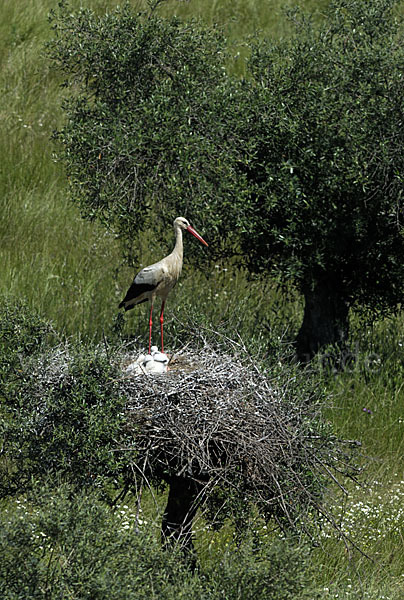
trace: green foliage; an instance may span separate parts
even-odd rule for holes
[[[43,598],[50,600],[69,598],[78,600],[84,598],[111,599],[196,598],[193,577],[186,569],[176,552],[163,552],[158,541],[145,531],[136,532],[125,530],[111,511],[96,495],[82,493],[76,494],[68,486],[57,489],[39,489],[27,505],[27,500],[20,501],[15,511],[3,511],[0,543],[2,558],[0,569],[0,589],[1,597],[8,600]]]
[[[24,358],[40,351],[52,330],[51,324],[30,308],[25,301],[2,297],[0,309],[0,354],[2,357],[16,354]]]
[[[404,130],[402,123],[404,92],[402,77],[404,58],[401,24],[391,14],[398,3],[394,0],[337,0],[329,5],[323,25],[316,27],[310,18],[298,11],[290,13],[296,33],[289,39],[278,42],[264,40],[254,45],[250,65],[255,87],[253,93],[254,116],[248,125],[257,145],[257,156],[248,175],[257,186],[251,233],[243,242],[252,269],[267,270],[269,263],[282,279],[293,279],[304,293],[319,284],[352,304],[357,303],[375,312],[394,308],[401,300],[404,283],[402,219],[403,157]]]
[[[22,499],[2,510],[0,534],[0,595],[6,600],[39,599],[43,598],[48,600],[94,598],[101,600],[145,599],[173,600],[174,598],[196,600],[246,600],[264,597],[270,600],[289,600],[315,597],[304,592],[304,588],[311,581],[301,549],[280,541],[268,549],[259,551],[246,541],[239,550],[223,553],[221,561],[214,566],[191,573],[184,559],[177,549],[162,550],[160,543],[147,528],[123,528],[117,514],[111,511],[94,493],[77,493],[67,485],[56,488],[39,488],[26,499]]]
[[[4,297],[0,307],[0,398],[6,396],[9,388],[20,375],[24,367],[24,363],[28,357],[37,354],[51,338],[54,332],[51,324],[29,308],[24,301]]]
[[[311,582],[309,562],[308,558],[310,554],[309,548],[295,546],[291,540],[286,541],[278,539],[257,550],[251,540],[244,542],[238,550],[234,549],[225,553],[223,557],[208,571],[215,593],[213,597],[222,600],[234,599],[251,600],[262,598],[269,600],[291,600],[295,598],[311,600],[316,600],[319,596],[313,588]],[[306,551],[307,562],[303,557]]]
[[[178,18],[162,19],[153,14],[136,14],[126,3],[124,7],[97,19],[91,10],[82,10],[73,15],[63,10],[53,16],[54,40],[48,46],[49,56],[65,75],[69,94],[65,106],[67,124],[57,133],[73,194],[87,218],[98,218],[131,246],[138,233],[152,226],[157,236],[180,214],[198,219],[198,228],[210,227],[210,241],[215,240],[211,254],[223,255],[226,247],[217,231],[225,217],[229,223],[224,232],[228,238],[246,207],[241,204],[243,174],[236,168],[241,156],[240,138],[235,142],[243,96],[241,83],[227,77],[224,67],[226,59],[226,42],[218,28],[207,28],[195,22],[183,23]],[[233,203],[236,195],[241,202]]]
[[[2,494],[19,493],[38,478],[48,477],[73,481],[76,486],[102,486],[108,482],[117,483],[123,469],[122,454],[113,451],[126,439],[123,429],[123,399],[119,393],[115,367],[111,365],[104,353],[97,348],[66,346],[48,347],[40,354],[22,362],[21,368],[7,387],[3,403],[4,413],[0,426],[3,441],[2,452],[7,460],[2,466],[0,485]]]

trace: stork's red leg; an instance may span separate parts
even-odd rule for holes
[[[162,303],[160,317],[161,338],[161,352],[164,353],[163,336],[163,324],[164,320],[163,316],[165,303],[165,299]]]
[[[152,318],[153,304],[151,304],[150,316],[149,321],[149,355],[151,351],[151,343],[152,325]]]

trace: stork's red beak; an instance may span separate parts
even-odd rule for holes
[[[195,237],[202,243],[206,246],[208,246],[207,242],[197,233],[195,229],[190,226],[188,226],[186,230],[187,231],[193,235]]]

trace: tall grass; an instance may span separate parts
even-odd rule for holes
[[[1,0],[0,43],[0,122],[0,293],[26,297],[30,305],[53,320],[58,328],[70,335],[99,338],[104,330],[108,334],[116,324],[116,306],[134,274],[122,262],[119,242],[95,223],[86,223],[68,199],[68,185],[61,166],[54,162],[51,132],[62,120],[60,82],[43,55],[43,44],[51,35],[46,15],[55,5],[54,0],[32,0],[25,2]],[[403,387],[404,361],[404,327],[400,316],[393,320],[380,322],[371,329],[355,320],[352,351],[358,359],[345,374],[319,376],[319,385],[325,386],[332,396],[326,414],[341,436],[361,440],[366,487],[352,485],[345,503],[352,529],[350,533],[360,541],[374,562],[354,554],[351,559],[337,540],[324,537],[324,547],[317,550],[318,583],[325,598],[358,598],[362,592],[374,600],[404,597],[404,547],[402,535],[404,520],[389,501],[396,494],[400,498],[401,482],[404,478],[402,459],[404,447]],[[248,274],[229,265],[218,265],[207,273],[195,273],[186,265],[179,285],[168,301],[166,316],[167,344],[174,348],[192,335],[191,325],[194,320],[205,326],[239,333],[265,349],[271,336],[286,341],[296,332],[301,316],[301,300],[292,294],[287,298],[268,283],[249,280]],[[178,3],[173,0],[158,9],[164,14],[176,12],[186,18],[197,16],[210,23],[219,21],[239,52],[239,41],[258,27],[267,35],[288,35],[288,26],[282,15],[282,1],[198,0]],[[147,336],[147,305],[143,305],[125,316],[124,334]],[[115,7],[116,1],[89,0],[83,4],[101,11]],[[153,255],[146,238],[141,241],[145,264],[161,257]],[[320,11],[328,2],[307,1],[297,3]],[[82,4],[76,0],[69,3],[73,8]]]
[[[329,419],[342,437],[361,441],[361,447],[358,462],[362,469],[358,482],[348,486],[348,496],[331,492],[329,501],[340,520],[341,529],[351,536],[367,557],[355,551],[351,553],[324,528],[324,545],[318,549],[315,555],[319,570],[318,580],[325,590],[324,598],[372,598],[401,599],[404,595],[404,512],[403,507],[404,485],[403,455],[404,451],[404,420],[403,416],[404,396],[403,376],[404,360],[404,330],[402,314],[392,319],[382,320],[370,326],[353,316],[352,321],[353,337],[351,347],[351,362],[344,373],[335,375],[328,373],[322,380],[330,396],[330,403],[325,412],[325,417]]]

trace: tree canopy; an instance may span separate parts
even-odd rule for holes
[[[297,353],[309,357],[326,344],[341,343],[348,336],[348,313],[351,306],[360,306],[375,314],[393,310],[401,300],[404,283],[404,240],[402,230],[404,110],[402,23],[393,15],[398,0],[336,0],[331,3],[320,26],[298,11],[289,12],[295,34],[281,41],[263,39],[250,42],[251,55],[244,80],[227,73],[226,41],[218,29],[159,17],[154,13],[137,15],[127,6],[101,18],[84,9],[74,15],[63,12],[53,19],[55,35],[48,52],[67,76],[66,125],[57,133],[74,195],[86,217],[99,218],[130,245],[140,232],[153,226],[157,237],[179,213],[197,222],[198,228],[209,236],[211,258],[235,255],[254,272],[275,275],[278,280],[292,282],[305,296],[306,310]]]
[[[85,217],[98,218],[130,245],[142,231],[152,227],[158,237],[180,213],[194,221],[200,230],[207,226],[216,243],[212,247],[213,254],[223,255],[227,249],[218,233],[219,227],[226,237],[231,237],[231,229],[237,226],[245,208],[242,202],[244,174],[237,168],[243,153],[238,135],[242,82],[228,78],[224,67],[227,59],[226,41],[218,28],[207,28],[195,22],[183,23],[178,18],[162,19],[154,13],[136,13],[127,5],[99,18],[89,9],[71,15],[63,10],[52,18],[55,36],[48,48],[49,54],[66,75],[67,97],[65,104],[67,123],[57,134],[74,198],[78,201]]]
[[[347,336],[349,307],[354,305],[368,308],[373,314],[393,309],[401,300],[404,283],[402,213],[403,191],[404,96],[403,75],[404,58],[401,24],[393,16],[395,0],[380,0],[370,3],[359,0],[337,0],[330,5],[323,24],[315,28],[310,18],[297,12],[290,13],[295,25],[294,37],[277,43],[265,39],[254,46],[250,63],[255,88],[253,92],[255,117],[248,125],[258,151],[249,176],[257,186],[254,214],[254,236],[242,238],[252,270],[273,268],[283,280],[291,279],[306,296],[305,320],[300,334],[301,352],[310,356],[322,345],[340,341]]]
[[[285,277],[292,277],[303,291],[320,280],[325,280],[347,299],[377,308],[400,301],[404,279],[402,223],[403,177],[403,123],[404,91],[403,80],[404,52],[397,22],[389,14],[395,2],[382,0],[370,3],[355,0],[339,1],[331,3],[324,25],[318,30],[305,15],[293,14],[296,30],[293,39],[274,44],[265,39],[254,47],[250,65],[256,86],[256,116],[254,125],[249,127],[258,147],[257,159],[253,164],[251,178],[260,185],[253,220],[258,226],[253,237],[245,239],[252,268],[268,268],[268,257],[276,255],[273,265]]]

